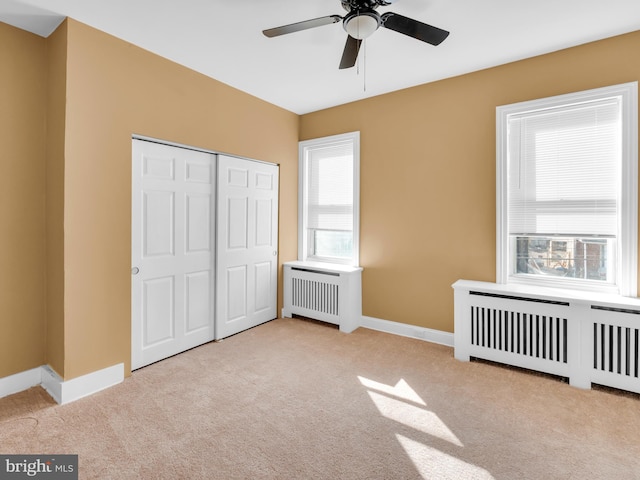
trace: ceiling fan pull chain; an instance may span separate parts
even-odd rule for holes
[[[363,44],[364,49],[363,54],[363,91],[366,92],[366,87],[367,59],[366,50],[367,52],[367,43],[366,39],[362,41],[364,45]]]

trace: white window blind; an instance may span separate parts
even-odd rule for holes
[[[508,119],[509,151],[508,184],[509,234],[514,235],[544,236],[565,235],[580,237],[615,237],[618,232],[618,216],[620,185],[621,146],[621,98],[608,98],[596,101],[510,115]]]
[[[308,155],[308,187],[307,206],[308,210],[307,227],[314,229],[349,231],[353,230],[353,142],[338,142],[325,147],[309,150]]]
[[[359,259],[359,131],[303,141],[299,145],[299,228],[298,245],[299,259],[353,265],[358,265]]]

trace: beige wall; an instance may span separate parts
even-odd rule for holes
[[[68,379],[122,362],[128,372],[130,367],[131,301],[130,297],[131,239],[131,135],[138,134],[281,164],[280,261],[294,259],[296,255],[295,245],[289,240],[296,235],[295,218],[298,116],[279,108],[75,21],[68,19],[67,92],[64,186],[65,346],[64,378]]]
[[[47,146],[46,167],[46,296],[46,333],[46,363],[59,372],[64,372],[64,258],[64,159],[65,137],[66,75],[67,25],[65,21],[46,41],[47,49],[47,129],[46,142]]]
[[[0,137],[0,166],[0,300],[0,378],[42,365],[45,357],[45,279],[43,266],[45,261],[45,150],[46,52],[44,39],[0,22]]]
[[[361,264],[363,268],[363,315],[453,332],[453,294],[451,284],[461,278],[495,282],[495,108],[500,105],[631,81],[640,80],[640,31],[630,34],[362,101],[302,116],[300,126],[300,140],[357,130],[361,131]]]

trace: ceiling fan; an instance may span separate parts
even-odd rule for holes
[[[449,32],[441,29],[392,12],[381,14],[375,10],[380,6],[388,6],[398,0],[340,0],[343,7],[348,13],[343,17],[339,15],[331,15],[264,30],[263,34],[269,38],[335,23],[342,21],[344,28],[348,35],[339,68],[343,69],[353,67],[356,62],[362,40],[370,36],[381,26],[433,45],[438,45],[447,38]]]

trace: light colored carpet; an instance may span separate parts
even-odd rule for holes
[[[139,370],[121,384],[87,398],[62,406],[56,405],[40,387],[0,399],[0,453],[78,453],[81,479],[579,479],[640,479],[640,396],[602,390],[582,391],[553,378],[479,362],[456,362],[451,348],[364,329],[345,335],[330,325],[299,319],[280,319],[219,342],[208,344]]]

